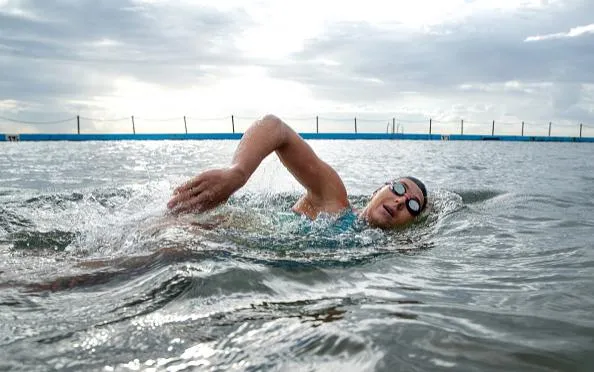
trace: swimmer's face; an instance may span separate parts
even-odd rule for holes
[[[389,229],[391,228],[408,225],[414,221],[415,217],[406,206],[407,199],[416,198],[423,205],[426,203],[421,190],[414,182],[406,178],[398,179],[405,187],[406,191],[404,195],[399,196],[393,192],[390,185],[385,185],[376,191],[362,213],[363,216],[371,226]]]

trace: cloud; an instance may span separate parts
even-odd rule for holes
[[[555,33],[546,35],[536,36],[531,36],[526,38],[525,41],[540,41],[554,39],[559,39],[577,37],[586,34],[590,33],[594,33],[594,24],[589,24],[589,25],[572,28],[569,32],[561,33]]]
[[[318,98],[358,103],[364,105],[380,101],[395,104],[395,110],[400,110],[403,101],[410,106],[411,96],[415,96],[419,107],[426,107],[438,100],[442,101],[442,107],[471,102],[501,105],[500,111],[539,118],[543,115],[562,115],[569,104],[578,104],[582,98],[579,93],[582,85],[594,84],[594,35],[588,33],[590,28],[579,28],[569,34],[583,36],[578,38],[551,40],[547,43],[525,42],[527,36],[539,32],[549,32],[584,20],[594,8],[589,2],[568,2],[561,4],[553,4],[537,9],[529,7],[508,11],[478,11],[466,18],[418,29],[397,25],[390,27],[363,22],[343,22],[333,24],[324,35],[309,40],[302,51],[295,53],[289,63],[270,66],[270,73],[275,77],[297,81],[307,85]],[[563,94],[555,93],[553,112],[547,106],[553,85]],[[529,112],[519,112],[528,108],[526,104],[517,100],[532,101]],[[329,65],[321,61],[335,61]],[[581,102],[591,106],[594,102]]]
[[[386,2],[377,0],[364,3],[324,2],[309,0],[286,6],[271,0],[245,1],[155,1],[127,0],[83,1],[0,0],[0,115],[30,121],[53,121],[78,114],[93,117],[151,116],[214,115],[244,112],[252,114],[271,112],[350,117],[357,115],[380,119],[395,117],[424,121],[429,116],[442,120],[530,120],[563,122],[594,121],[594,47],[594,26],[591,19],[594,3],[584,0],[515,1],[507,0],[472,2],[461,0],[445,0],[436,5],[428,0]]]
[[[184,3],[174,8],[158,3],[139,2],[130,0],[84,1],[30,1],[11,2],[0,10],[0,22],[2,29],[0,36],[0,68],[4,72],[0,84],[0,100],[5,99],[34,102],[55,101],[77,96],[82,98],[89,94],[98,95],[110,92],[115,79],[123,76],[145,82],[163,84],[170,86],[189,86],[210,81],[219,69],[223,75],[225,67],[238,65],[236,49],[231,41],[249,21],[242,12],[224,12]],[[204,66],[218,66],[210,70]]]
[[[412,31],[403,27],[386,30],[369,23],[337,23],[324,36],[309,41],[304,50],[294,55],[296,62],[270,68],[276,76],[293,78],[323,90],[324,94],[336,94],[340,99],[356,98],[373,100],[395,90],[428,92],[437,89],[449,89],[456,85],[467,83],[499,83],[516,80],[524,82],[535,82],[561,80],[572,80],[587,83],[594,82],[593,71],[588,66],[592,64],[594,56],[589,47],[594,39],[588,37],[570,42],[561,42],[553,46],[529,43],[524,43],[524,35],[541,24],[543,17],[530,11],[520,11],[511,16],[507,14],[495,15],[488,13],[477,15],[463,23],[444,24],[426,29]],[[337,61],[336,67],[317,62],[321,60]],[[379,92],[370,97],[367,91],[363,94],[355,94],[363,89]],[[571,69],[565,68],[568,62],[576,68]],[[574,65],[577,58],[582,61],[579,66]],[[527,22],[524,17],[532,17]]]

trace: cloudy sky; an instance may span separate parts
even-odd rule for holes
[[[405,132],[426,132],[430,116],[436,132],[459,132],[461,119],[465,120],[465,133],[490,133],[493,119],[500,133],[520,133],[521,122],[526,121],[526,133],[545,134],[553,121],[553,134],[578,135],[580,122],[586,124],[584,135],[594,135],[594,2],[590,0],[395,0],[352,2],[328,0],[275,1],[271,0],[53,0],[0,0],[0,132],[73,132],[77,124],[70,118],[80,115],[83,132],[130,132],[130,116],[134,114],[138,132],[182,132],[185,114],[190,131],[230,131],[230,114],[236,115],[237,130],[242,130],[252,119],[267,113],[276,113],[301,132],[315,130],[315,116],[320,115],[320,130],[352,130],[352,118],[357,117],[359,131],[384,131],[393,117]]]

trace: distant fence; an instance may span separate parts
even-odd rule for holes
[[[594,143],[594,137],[541,136],[479,135],[453,135],[421,134],[387,133],[299,133],[304,139],[323,140],[427,140],[450,141],[504,141],[527,142],[589,142]],[[9,141],[7,142],[68,141],[136,141],[179,140],[240,140],[243,133],[190,133],[186,134],[180,133],[148,134],[4,134],[0,133],[0,142]]]
[[[444,121],[431,118],[416,120],[405,120],[394,117],[389,119],[351,118],[333,118],[316,116],[307,118],[282,118],[291,125],[297,122],[307,129],[300,132],[321,134],[331,132],[327,129],[332,126],[339,126],[342,133],[364,134],[369,133],[405,134],[405,124],[407,130],[406,134],[427,134],[430,138],[435,135],[451,137],[458,135],[468,138],[472,135],[491,136],[529,136],[533,138],[533,134],[526,133],[528,128],[539,128],[539,136],[554,137],[552,133],[555,128],[553,122],[543,123],[528,123],[523,121],[517,123],[489,121],[488,123],[461,119],[457,121]],[[96,124],[119,123],[118,128],[129,128],[131,135],[138,135],[138,119],[134,116],[114,119],[92,118],[78,115],[63,120],[47,121],[26,121],[8,118],[0,116],[0,122],[8,122],[14,124],[38,126],[59,126],[63,129],[65,124],[71,123],[74,131],[61,134],[75,133],[79,135],[88,134],[97,134]],[[238,117],[234,114],[226,117],[212,118],[192,118],[193,122],[204,123],[217,123],[211,126],[212,132],[238,134],[242,132],[237,122],[241,121],[243,128],[257,118]],[[175,118],[161,119],[153,119],[141,118],[142,123],[152,123],[154,133],[154,124],[160,125],[159,129],[166,128],[168,132],[179,132],[188,135],[200,132],[188,130],[189,117],[184,116]],[[584,134],[584,129],[592,128],[581,123],[572,129],[566,125],[559,126],[565,132],[564,136],[571,138],[577,138],[590,137]],[[575,132],[568,137],[567,132]],[[85,131],[85,123],[88,123]]]

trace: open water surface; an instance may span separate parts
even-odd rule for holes
[[[274,156],[267,158],[246,186],[224,206],[204,215],[170,216],[165,207],[174,187],[204,169],[227,165],[238,141],[126,142],[92,142],[0,143],[0,370],[21,371],[186,371],[193,370],[446,371],[591,371],[594,367],[594,148],[592,144],[558,143],[382,141],[309,141],[313,148],[342,175],[354,205],[362,207],[370,194],[387,179],[410,174],[425,180],[430,190],[431,207],[422,220],[407,230],[386,232],[361,226],[337,232],[329,221],[306,222],[290,214],[290,207],[302,190]]]

